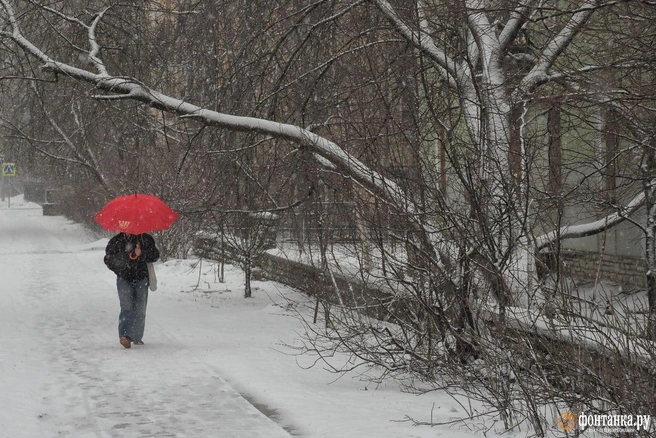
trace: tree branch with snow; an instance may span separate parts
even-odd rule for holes
[[[535,239],[537,251],[542,249],[560,240],[584,237],[594,235],[614,227],[628,218],[644,205],[645,201],[645,193],[641,192],[634,197],[628,204],[617,211],[600,219],[587,223],[575,225],[567,225],[539,236]]]
[[[549,80],[549,70],[553,66],[557,59],[567,48],[571,44],[575,37],[597,9],[599,7],[596,0],[589,0],[582,5],[577,12],[575,12],[559,32],[553,37],[539,55],[538,62],[524,78],[518,88],[518,92],[525,95],[531,92],[538,86]]]

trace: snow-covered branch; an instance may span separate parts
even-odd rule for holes
[[[419,31],[415,31],[403,21],[391,4],[386,0],[371,0],[405,40],[414,46],[432,60],[437,70],[445,82],[451,88],[459,91],[462,95],[461,103],[469,129],[474,144],[478,143],[481,138],[478,128],[481,120],[480,109],[477,104],[476,88],[472,76],[469,72],[466,64],[457,61],[449,56],[441,49],[435,43],[428,33],[428,26],[426,20],[421,20]],[[423,8],[419,7],[420,13]]]
[[[411,215],[419,211],[397,184],[369,167],[335,143],[309,130],[297,126],[254,117],[231,115],[200,107],[180,99],[169,96],[151,88],[134,78],[111,76],[105,72],[97,73],[53,59],[29,41],[22,33],[13,9],[7,0],[0,0],[4,10],[6,19],[11,23],[12,31],[10,38],[28,54],[44,63],[41,70],[93,84],[98,89],[107,93],[97,98],[112,99],[130,99],[182,117],[191,118],[205,125],[219,127],[237,131],[257,133],[275,138],[289,141],[324,159],[319,161],[329,168],[338,168],[359,184]],[[428,230],[429,234],[439,234]],[[436,241],[444,240],[437,236]]]
[[[524,78],[519,88],[520,93],[528,93],[544,82],[548,81],[548,76],[549,70],[561,53],[568,47],[584,25],[590,18],[596,9],[597,1],[593,0],[588,0],[568,21],[558,34],[553,37],[539,56],[539,62],[533,68]]]
[[[504,26],[499,36],[501,51],[504,52],[511,43],[515,40],[517,35],[528,20],[532,9],[538,2],[538,0],[528,0],[523,4],[519,5],[511,14],[510,18]]]
[[[97,15],[90,26],[88,26],[88,36],[91,49],[88,56],[90,60],[96,67],[101,75],[108,75],[104,63],[98,58],[100,47],[96,39],[96,30],[99,23],[102,18],[109,8],[106,8]]]
[[[8,21],[11,32],[7,31],[1,34],[3,37],[11,39],[29,54],[44,62],[52,62],[52,60],[42,51],[25,38],[22,33],[14,10],[10,2],[6,0],[0,0],[0,4],[5,13],[5,19]]]
[[[87,55],[89,60],[97,69],[100,74],[107,74],[104,64],[98,57],[100,49],[96,36],[96,32],[98,25],[106,13],[111,7],[106,8],[95,16],[90,25],[88,25],[82,21],[74,17],[69,16],[53,8],[44,5],[40,5],[40,8],[53,14],[58,16],[63,19],[87,29],[87,32],[90,49]]]
[[[100,75],[108,76],[105,65],[98,56],[100,51],[100,46],[97,41],[96,33],[98,25],[104,16],[111,7],[107,7],[96,15],[89,26],[75,17],[71,17],[57,10],[44,5],[39,5],[42,9],[56,15],[65,20],[80,26],[86,29],[90,48],[86,54],[90,63],[95,67]],[[18,22],[15,11],[11,3],[5,0],[0,0],[0,4],[4,10],[6,18],[10,25],[12,33],[4,32],[4,37],[10,37],[24,49],[34,56],[45,62],[54,62],[43,52],[26,39],[23,35]]]
[[[443,79],[448,82],[451,87],[455,87],[462,85],[459,80],[463,75],[464,67],[451,58],[442,50],[438,48],[423,28],[420,32],[415,32],[401,19],[396,11],[388,1],[384,0],[373,0],[373,2],[404,38],[432,59],[434,63],[438,66]]]
[[[600,233],[620,223],[637,211],[645,203],[645,193],[641,192],[632,199],[627,205],[616,212],[595,221],[583,224],[562,226],[560,229],[549,232],[536,238],[536,248],[539,250],[562,239],[585,237]]]

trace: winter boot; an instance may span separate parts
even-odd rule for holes
[[[131,348],[131,340],[129,337],[125,336],[123,337],[121,337],[119,341],[122,346],[127,349]]]

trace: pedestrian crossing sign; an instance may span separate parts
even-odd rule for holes
[[[5,176],[15,176],[16,174],[16,167],[15,163],[3,163],[2,166],[2,175]]]

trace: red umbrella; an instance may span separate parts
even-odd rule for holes
[[[173,222],[178,218],[178,214],[165,204],[162,200],[155,196],[143,194],[133,194],[131,195],[119,196],[110,201],[94,218],[105,230],[123,232],[131,234],[140,234],[155,231],[168,229]]]

